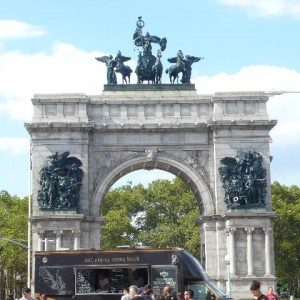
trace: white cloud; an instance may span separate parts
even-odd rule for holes
[[[44,29],[38,26],[30,25],[30,24],[14,20],[0,20],[0,40],[9,39],[28,38],[26,37],[40,36],[45,34],[46,32]]]
[[[300,18],[300,0],[218,0],[218,2],[226,5],[233,6],[237,6],[242,8],[247,11],[250,16],[257,17],[261,17],[284,16],[289,16],[295,18]]]
[[[19,119],[27,122],[31,120],[32,112],[32,105],[30,100],[34,94],[45,93],[73,93],[102,94],[103,85],[106,81],[106,67],[104,63],[97,62],[94,58],[105,54],[97,52],[86,52],[66,43],[56,43],[49,53],[42,53],[28,54],[20,52],[8,52],[0,53],[0,112],[12,118]],[[195,83],[199,94],[212,94],[219,91],[259,91],[283,90],[288,91],[299,90],[300,74],[293,70],[281,67],[264,65],[266,66],[249,66],[242,69],[236,74],[221,73],[211,77],[203,76],[196,78]],[[279,96],[271,97],[268,103],[268,111],[271,119],[278,119],[279,123],[271,132],[274,142],[295,144],[299,139],[294,129],[299,128],[298,113],[300,109],[300,94],[286,94]],[[130,64],[134,70],[134,60]],[[119,76],[118,81],[122,82]],[[135,82],[134,77],[131,82]]]
[[[29,145],[30,143],[28,139],[26,138],[16,138],[0,137],[0,152],[3,152],[10,153],[13,155],[20,155],[26,153],[29,155]]]
[[[50,54],[43,53],[27,54],[19,52],[12,52],[0,53],[0,99],[2,98],[0,105],[0,112],[8,114],[12,118],[30,121],[32,114],[32,105],[30,100],[35,93],[61,93],[66,92],[100,94],[106,79],[106,66],[96,61],[95,58],[99,53],[90,52],[90,53],[77,49],[71,45],[62,43],[56,43],[53,48]]]
[[[300,74],[295,71],[280,67],[272,66],[251,66],[241,69],[237,74],[231,74],[221,73],[212,77],[202,76],[195,79],[195,82],[198,93],[203,94],[213,94],[222,91],[270,91],[274,90],[285,91],[299,91]],[[300,135],[298,134],[300,127],[300,120],[299,116],[300,106],[300,92],[293,94],[284,94],[279,96],[271,97],[267,104],[268,112],[270,119],[277,119],[278,123],[271,132],[274,143],[295,144],[300,142]]]
[[[45,93],[75,93],[98,94],[102,93],[103,86],[106,82],[106,65],[95,60],[94,58],[105,54],[97,52],[86,52],[76,48],[69,44],[56,42],[53,47],[50,54],[44,53],[27,54],[19,52],[10,52],[0,53],[0,101],[2,97],[0,105],[0,113],[6,113],[12,118],[30,122],[32,115],[32,105],[30,100],[34,94]],[[117,74],[118,82],[122,82],[119,74]],[[135,82],[133,73],[132,82]],[[135,62],[130,62],[131,67]]]

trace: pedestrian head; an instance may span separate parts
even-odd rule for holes
[[[185,290],[184,295],[184,299],[187,300],[193,299],[194,295],[194,291],[190,289],[186,289],[188,290]]]
[[[24,287],[22,290],[22,295],[25,296],[23,297],[27,299],[30,298],[31,294],[31,289],[28,287]]]
[[[131,297],[137,296],[138,294],[138,290],[137,286],[133,285],[129,287],[129,293]]]
[[[172,294],[172,287],[170,285],[166,285],[168,286],[165,286],[163,290],[163,294],[165,297]]]
[[[253,280],[253,281],[250,287],[250,290],[255,299],[256,299],[261,295],[260,288],[261,284],[260,281],[256,280]]]

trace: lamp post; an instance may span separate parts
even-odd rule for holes
[[[0,240],[6,241],[22,247],[28,250],[29,254],[31,251],[34,255],[34,252],[32,248],[16,241],[16,240],[5,238],[0,237]],[[28,276],[27,282],[29,287],[30,283],[30,278],[31,276],[30,271],[30,267],[29,265],[28,271],[27,278]],[[0,251],[2,251],[4,247],[0,247],[1,249]]]
[[[0,237],[0,240],[2,240],[13,243],[14,244],[18,245],[29,250],[33,252],[32,248],[18,242],[16,240],[5,238]],[[3,250],[3,247],[2,248]]]
[[[291,91],[277,90],[273,90],[271,91],[267,91],[266,94],[271,97],[274,96],[281,95],[289,93],[300,93],[300,91]]]
[[[231,291],[230,276],[230,255],[226,254],[228,255],[225,255],[225,260],[227,267],[227,294],[230,299],[231,297]]]

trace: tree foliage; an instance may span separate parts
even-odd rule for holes
[[[199,207],[193,194],[187,185],[180,178],[176,178],[171,181],[165,180],[155,180],[147,188],[141,185],[134,186],[130,183],[126,185],[108,192],[101,206],[101,215],[105,217],[105,223],[102,227],[102,248],[114,248],[119,245],[146,245],[156,247],[183,247],[199,258],[200,237],[199,226],[194,222],[199,216]],[[300,188],[296,186],[287,187],[276,182],[272,184],[272,192],[273,210],[278,214],[278,218],[274,221],[274,236],[276,275],[280,283],[288,288],[289,292],[299,294],[300,266]],[[3,237],[20,241],[25,244],[27,239],[28,198],[21,199],[4,191],[0,191],[0,237]],[[27,283],[27,251],[23,248],[5,241],[0,241],[0,246],[5,247],[0,254],[0,283],[2,295],[17,291]]]
[[[272,192],[273,210],[278,214],[278,218],[275,220],[274,229],[275,264],[276,268],[276,276],[281,284],[287,287],[288,291],[293,294],[300,293],[299,287],[300,277],[300,188],[294,185],[290,187],[274,182],[272,185]]]
[[[189,187],[180,178],[176,178],[171,181],[167,180],[158,180],[154,181],[146,188],[141,185],[131,186],[131,184],[109,191],[106,196],[102,205],[101,212],[102,216],[105,217],[105,224],[102,228],[102,248],[109,248],[124,244],[131,245],[144,245],[156,247],[182,247],[199,257],[200,237],[199,228],[194,221],[199,217],[199,209],[195,197]]]
[[[7,191],[0,191],[0,237],[14,240],[27,245],[28,211],[28,198],[21,199],[16,196],[11,196]],[[4,248],[0,253],[0,268],[1,292],[2,296],[9,293],[14,293],[14,294],[26,285],[27,277],[27,253],[26,249],[12,243],[1,240],[0,245]]]

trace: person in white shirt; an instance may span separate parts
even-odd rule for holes
[[[98,288],[97,292],[98,291],[108,290],[109,288],[109,280],[105,275],[105,273],[101,271],[101,272],[98,273],[98,278],[97,285],[98,283]]]
[[[36,300],[35,298],[31,297],[31,289],[27,287],[24,287],[22,290],[22,298],[19,299],[22,300]]]
[[[129,293],[129,288],[124,288],[123,291],[123,297],[122,295],[121,300],[130,300],[131,298],[130,294]]]

